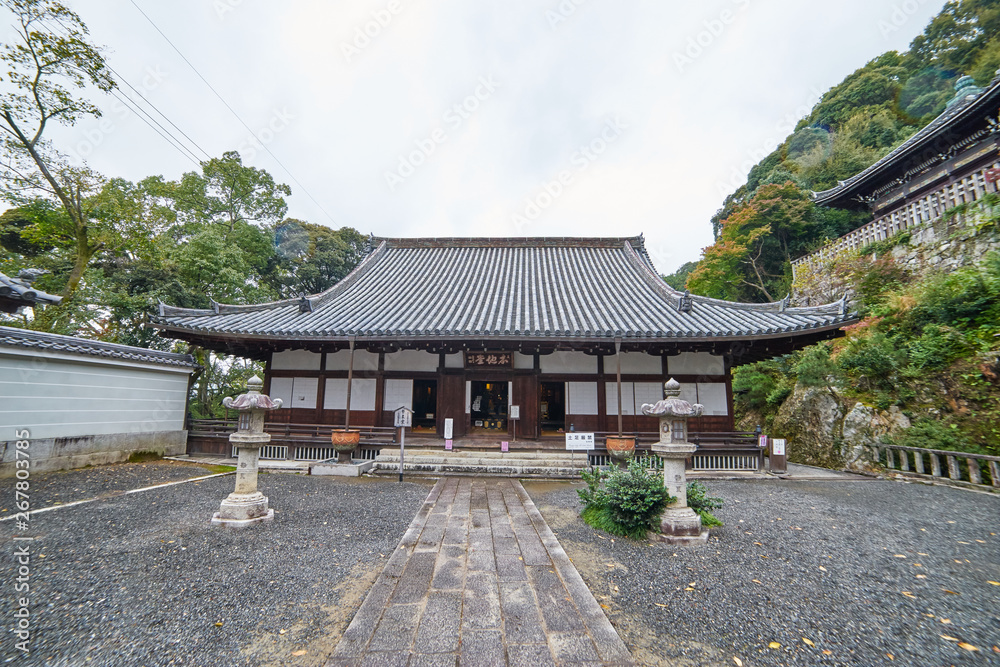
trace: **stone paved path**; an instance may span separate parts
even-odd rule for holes
[[[520,483],[512,479],[448,477],[437,482],[343,636],[327,666],[356,665],[563,665],[632,665],[629,652]]]

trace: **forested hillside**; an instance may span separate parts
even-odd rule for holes
[[[858,445],[877,441],[944,449],[1000,454],[1000,259],[996,254],[951,273],[896,263],[911,239],[904,234],[857,252],[845,252],[827,267],[853,286],[852,305],[862,319],[840,339],[776,359],[737,368],[734,379],[737,418],[747,430],[760,423],[769,433],[790,438],[792,459],[831,466],[857,465]],[[948,3],[904,53],[888,52],[870,62],[830,89],[783,143],[749,172],[747,183],[732,193],[712,220],[716,241],[695,264],[686,264],[666,281],[708,296],[749,301],[778,300],[790,292],[792,277],[789,261],[870,220],[868,215],[814,206],[808,192],[827,189],[867,167],[938,115],[954,93],[954,79],[966,73],[985,85],[1000,68],[1000,1],[967,0]],[[971,207],[946,212],[945,218],[962,217],[962,233],[995,246],[1000,235],[1000,200],[992,194]]]
[[[824,94],[807,118],[803,118],[783,143],[751,169],[745,184],[729,195],[712,220],[716,243],[705,249],[695,268],[685,265],[667,281],[680,285],[686,273],[686,285],[694,294],[759,303],[784,298],[791,286],[791,260],[870,220],[869,215],[813,206],[808,191],[822,191],[866,168],[939,114],[954,94],[954,79],[967,73],[980,84],[988,82],[1000,67],[1000,0],[966,0],[948,3],[904,53],[887,52],[858,69]]]

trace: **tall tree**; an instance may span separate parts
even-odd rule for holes
[[[41,195],[58,201],[64,215],[59,233],[73,240],[73,264],[63,294],[68,297],[75,292],[91,259],[105,241],[93,232],[95,224],[87,208],[87,200],[100,189],[100,178],[86,167],[74,168],[48,141],[46,132],[52,124],[72,125],[83,116],[101,116],[100,108],[78,95],[88,84],[106,93],[117,87],[99,48],[88,42],[88,29],[79,16],[60,3],[49,0],[3,0],[2,4],[12,13],[17,41],[0,48],[0,59],[7,70],[0,99],[0,128],[4,131],[2,148],[3,160],[4,197],[17,206]]]

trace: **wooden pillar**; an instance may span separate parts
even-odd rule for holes
[[[375,404],[375,409],[374,426],[383,426],[383,418],[385,395],[384,360],[385,356],[384,352],[379,352],[378,359],[378,365],[376,375]]]
[[[350,424],[351,400],[353,376],[354,355],[355,345],[355,339],[352,335],[349,339],[349,348],[350,352],[349,357],[346,399],[345,428],[348,428]]]

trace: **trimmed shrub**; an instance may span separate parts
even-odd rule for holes
[[[588,525],[612,534],[639,540],[644,539],[648,531],[656,528],[657,522],[665,507],[677,499],[670,496],[663,484],[662,478],[656,471],[648,472],[642,463],[633,459],[626,470],[616,469],[607,474],[596,468],[582,475],[589,488],[577,490],[584,507],[581,516]]]
[[[708,496],[708,488],[701,482],[696,480],[687,483],[687,503],[701,518],[703,526],[707,528],[722,526],[723,524],[710,510],[721,508],[724,502],[722,498]]]

